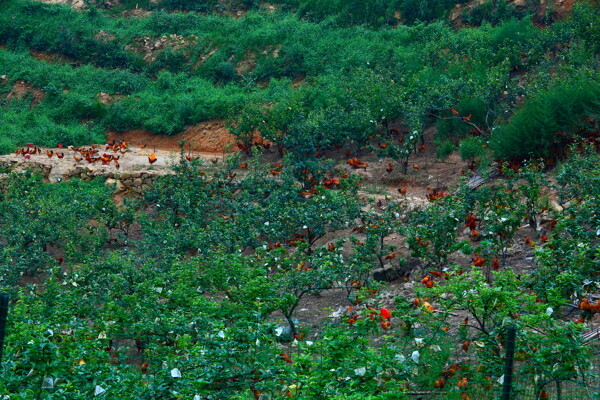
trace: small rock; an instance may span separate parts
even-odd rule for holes
[[[287,324],[283,325],[278,326],[276,330],[275,329],[276,340],[280,342],[290,342],[294,340],[291,327]],[[294,324],[296,327],[297,330],[298,328],[299,321],[297,319],[293,319]]]
[[[373,271],[373,278],[375,281],[386,282],[390,282],[395,280],[399,278],[399,275],[395,268],[391,266],[386,266],[383,268],[378,268]]]
[[[114,185],[117,181],[116,180],[112,178],[108,178],[107,180],[106,178],[105,184],[108,186]]]

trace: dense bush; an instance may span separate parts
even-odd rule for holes
[[[486,151],[483,145],[483,141],[479,138],[475,137],[471,137],[461,141],[459,147],[459,153],[462,160],[467,161],[472,161],[482,156]]]
[[[467,97],[459,101],[454,109],[458,112],[460,116],[468,117],[471,124],[467,124],[462,118],[454,118],[454,115],[449,111],[444,111],[441,118],[436,122],[436,139],[440,141],[447,140],[457,143],[474,129],[471,123],[484,129],[488,128],[488,113],[493,110],[482,98]]]
[[[61,248],[65,250],[62,257],[70,262],[79,261],[101,249],[107,238],[107,232],[102,223],[104,217],[116,211],[108,195],[108,190],[100,179],[88,184],[75,180],[70,182],[54,185],[44,185],[39,177],[27,175],[23,176],[15,175],[9,177],[8,181],[2,182],[7,186],[0,201],[2,236],[2,245],[0,254],[4,288],[14,285],[22,274],[31,275],[60,264],[51,253],[51,248]],[[87,224],[92,219],[96,219],[97,225]]]
[[[16,145],[15,144],[10,138],[6,137],[2,137],[1,139],[0,137],[0,154],[8,154],[12,152],[16,149]]]
[[[501,125],[493,131],[490,141],[490,145],[498,158],[504,159],[549,156],[555,157],[559,156],[567,143],[576,138],[577,128],[583,123],[582,118],[588,116],[597,115],[600,105],[600,86],[597,74],[593,74],[586,76],[574,77],[569,81],[556,84],[527,101],[514,115],[508,122]]]
[[[576,4],[574,7],[574,13],[572,19],[577,36],[581,37],[584,44],[592,54],[597,54],[600,50],[600,28],[597,22],[600,18],[600,9],[598,6],[597,1],[592,0],[588,7],[584,4]]]
[[[437,19],[444,18],[455,4],[465,3],[467,1],[461,0],[428,0],[424,1],[412,0],[403,0],[399,3],[402,19],[409,23],[414,23],[419,21],[428,22]]]
[[[518,8],[514,3],[510,3],[506,1],[497,1],[487,0],[470,9],[464,9],[461,18],[462,22],[474,26],[478,26],[485,22],[496,24],[514,17],[521,18],[535,13],[535,10],[531,3],[523,7]]]
[[[539,269],[532,277],[530,283],[535,290],[548,296],[570,296],[576,294],[583,298],[586,292],[595,290],[598,280],[597,267],[600,262],[600,237],[598,229],[600,218],[597,211],[600,207],[600,176],[599,172],[600,156],[590,147],[576,148],[572,148],[571,158],[559,166],[557,173],[559,201],[562,205],[571,202],[572,206],[565,209],[551,237],[552,241],[550,245],[541,249],[537,253],[539,260]],[[545,274],[551,274],[557,278],[549,282],[539,278]]]
[[[30,142],[42,146],[54,147],[59,143],[66,145],[79,145],[102,142],[105,137],[104,129],[93,123],[83,124],[68,117],[66,122],[63,115],[58,114],[56,121],[50,116],[56,111],[50,106],[41,105],[35,108],[30,108],[29,102],[17,102],[4,107],[3,112],[0,116],[0,135],[5,139],[5,143],[11,143],[12,149]]]

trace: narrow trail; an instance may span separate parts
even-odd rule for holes
[[[173,136],[156,135],[146,131],[136,130],[122,133],[108,132],[107,141],[121,141],[127,143],[127,149],[122,153],[115,153],[107,148],[106,144],[91,144],[79,147],[89,148],[94,147],[100,156],[105,153],[118,155],[118,168],[115,162],[104,165],[100,162],[91,163],[82,158],[80,153],[71,148],[41,148],[41,153],[26,155],[14,153],[0,156],[0,163],[16,171],[28,169],[41,170],[51,183],[69,178],[83,175],[92,176],[103,176],[109,178],[117,178],[124,175],[141,173],[156,176],[173,173],[172,166],[179,160],[181,152],[181,145],[183,145],[185,154],[215,163],[221,162],[226,155],[230,153],[229,149],[234,146],[234,138],[227,130],[222,121],[208,121],[189,128],[179,135]],[[151,164],[148,159],[151,153],[156,154],[156,161]],[[47,149],[54,154],[51,158],[46,153]],[[57,158],[56,153],[65,154],[62,158]]]
[[[73,150],[61,148],[41,149],[52,151],[56,154],[60,152],[64,153],[64,158],[59,159],[55,156],[49,158],[45,153],[33,155],[26,159],[23,155],[12,154],[0,156],[0,162],[16,171],[28,169],[41,170],[51,183],[71,177],[82,175],[113,177],[134,173],[145,173],[158,176],[172,173],[172,166],[179,158],[179,152],[174,151],[143,148],[136,146],[130,146],[125,154],[121,155],[119,160],[119,169],[112,163],[106,166],[99,163],[89,163],[84,160],[80,161],[74,159],[81,155]],[[223,158],[223,154],[203,153],[193,154],[207,160],[215,160],[219,163]],[[155,153],[157,159],[153,164],[149,164],[149,157],[151,153]],[[96,145],[102,154],[104,145]]]

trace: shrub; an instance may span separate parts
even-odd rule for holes
[[[186,55],[180,51],[174,50],[172,47],[168,47],[159,53],[155,62],[151,68],[155,70],[160,70],[164,69],[168,71],[175,72],[182,70],[182,69],[188,61]]]
[[[169,10],[189,11],[208,12],[213,10],[218,4],[218,0],[206,0],[202,1],[192,0],[165,0],[160,3],[160,5]]]
[[[476,159],[484,155],[486,150],[483,146],[483,140],[478,137],[470,137],[461,141],[459,146],[459,150],[460,156],[463,161],[471,161]]]
[[[592,54],[597,54],[600,50],[600,25],[598,21],[600,18],[600,8],[596,1],[596,5],[581,3],[579,4],[575,4],[574,9],[573,21],[575,25],[575,32]]]
[[[235,79],[237,74],[233,65],[229,62],[222,62],[217,65],[215,72],[215,78],[220,82],[225,83]]]
[[[461,118],[451,118],[452,114],[446,110],[442,115],[446,117],[451,117],[438,120],[436,126],[437,130],[436,139],[440,141],[446,140],[450,140],[455,143],[460,139],[464,137],[472,130],[472,126],[466,123]],[[466,117],[470,116],[469,121],[478,126],[484,127],[486,123],[486,114],[488,107],[485,101],[479,97],[465,97],[458,102],[456,109],[460,115]]]
[[[436,138],[440,141],[458,141],[460,138],[465,136],[469,131],[469,127],[460,120],[458,119],[440,119],[436,125],[437,132],[436,133]]]
[[[597,112],[600,103],[600,83],[593,76],[573,79],[565,83],[557,84],[527,101],[521,109],[516,112],[509,122],[501,125],[492,132],[490,144],[497,158],[505,159],[549,156],[559,148],[567,144],[574,133],[580,118]]]
[[[106,111],[106,106],[91,96],[89,97],[81,95],[68,93],[70,94],[59,94],[52,102],[50,113],[55,121],[64,123],[75,120],[93,119],[102,118]]]
[[[452,152],[456,149],[454,145],[451,141],[447,140],[443,140],[445,141],[436,141],[436,157],[442,160],[444,160],[448,158]]]

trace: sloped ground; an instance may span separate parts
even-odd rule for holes
[[[23,155],[13,154],[0,156],[0,162],[11,165],[18,169],[35,168],[46,170],[47,174],[54,179],[78,175],[73,171],[88,172],[94,176],[111,176],[134,172],[149,172],[155,175],[172,173],[171,165],[179,159],[182,147],[185,154],[218,164],[228,154],[233,154],[236,139],[227,129],[223,120],[214,120],[205,122],[189,127],[182,134],[171,136],[157,135],[141,130],[135,130],[119,133],[110,131],[106,140],[119,140],[127,143],[127,151],[120,155],[118,170],[113,162],[106,166],[99,163],[88,164],[85,160],[78,161],[74,158],[82,155],[68,148],[41,149],[43,154],[35,154],[26,159]],[[428,189],[437,188],[444,191],[453,185],[467,166],[454,152],[445,162],[436,158],[433,144],[434,128],[426,130],[425,140],[427,144],[425,150],[411,159],[411,164],[417,164],[419,169],[410,168],[407,174],[402,173],[399,165],[390,159],[379,159],[375,154],[366,154],[361,158],[369,164],[366,170],[352,168],[345,163],[345,149],[333,150],[326,153],[325,157],[338,160],[339,166],[359,175],[364,179],[365,196],[378,196],[383,198],[387,195],[399,196],[398,189],[407,186],[407,198],[424,200]],[[265,161],[280,162],[280,156],[273,147],[265,152]],[[48,158],[44,150],[51,150],[55,153],[63,152],[64,156],[61,160],[55,156]],[[148,158],[151,153],[156,153],[157,161],[150,165]],[[94,144],[101,155],[106,150],[104,144]],[[394,166],[392,172],[385,171],[390,163]]]
[[[135,174],[162,175],[172,173],[171,166],[179,160],[182,144],[185,155],[199,156],[209,165],[218,164],[233,146],[234,138],[225,127],[223,121],[210,121],[188,128],[184,133],[174,136],[162,136],[139,130],[120,133],[110,132],[108,140],[122,140],[128,143],[128,149],[120,158],[119,171],[112,163],[108,165],[89,164],[73,159],[80,154],[70,149],[55,148],[51,150],[65,153],[64,159],[48,158],[44,152],[26,159],[21,155],[0,156],[0,161],[8,162],[19,168],[38,167],[50,169],[49,178],[51,182],[81,173],[93,176],[103,176],[120,181]],[[366,170],[352,168],[345,163],[344,149],[332,151],[324,156],[339,160],[338,165],[363,177],[364,181],[359,197],[372,203],[366,208],[383,209],[391,202],[403,201],[409,209],[427,204],[426,195],[429,189],[436,188],[442,190],[452,189],[467,165],[454,153],[445,161],[437,160],[432,142],[435,131],[432,127],[426,131],[426,149],[411,159],[411,164],[419,164],[419,169],[409,168],[407,175],[401,172],[399,166],[388,159],[379,159],[373,154],[365,154],[361,159],[369,164]],[[299,305],[299,319],[315,324],[327,323],[332,312],[348,304],[344,290],[327,290],[318,296],[306,296]],[[534,268],[532,250],[522,240],[527,236],[537,240],[541,233],[524,224],[510,249],[506,267],[519,272],[524,272]],[[414,290],[425,271],[418,264],[413,263],[411,273],[389,284],[379,301],[391,307],[396,296],[414,298]],[[360,236],[349,229],[332,233],[321,239],[317,245],[324,245],[341,237]],[[389,235],[385,244],[398,246],[399,255],[410,258],[410,254],[402,246],[402,239],[397,235]],[[274,148],[266,150],[265,159],[268,163],[280,161],[280,156]],[[466,265],[470,264],[470,256],[458,255],[452,260]],[[147,159],[151,153],[155,153],[158,159],[153,165]],[[407,186],[406,196],[401,196],[397,189]],[[392,173],[385,170],[391,161],[394,167]],[[461,239],[469,240],[469,235],[466,231]],[[101,154],[105,147],[98,145]]]
[[[0,156],[0,162],[9,165],[18,170],[30,168],[42,170],[51,182],[82,174],[86,174],[90,176],[100,176],[111,177],[132,173],[147,173],[153,175],[164,175],[172,172],[171,166],[180,158],[180,144],[184,145],[185,154],[216,163],[220,162],[233,144],[233,137],[224,126],[223,121],[209,121],[189,128],[182,134],[175,136],[162,136],[143,131],[132,131],[121,133],[111,132],[108,136],[108,140],[119,140],[127,143],[127,150],[122,154],[118,154],[118,169],[114,161],[104,166],[101,162],[89,163],[84,159],[80,160],[82,154],[70,148],[41,148],[41,154],[31,155],[27,158],[20,154],[12,154]],[[88,145],[95,146],[100,156],[104,153],[115,154],[103,144]],[[47,157],[46,150],[52,151],[54,154],[63,153],[64,157],[60,159],[55,155],[51,157]],[[148,159],[151,153],[155,153],[157,160],[151,164]]]
[[[172,152],[179,153],[182,143],[186,153],[190,152],[203,154],[207,157],[213,154],[222,154],[230,152],[233,148],[235,141],[235,137],[226,129],[224,121],[220,120],[215,120],[201,123],[187,128],[183,133],[173,136],[156,135],[146,131],[136,130],[121,133],[113,132],[109,132],[108,139],[123,140],[135,147],[146,146],[146,149],[154,149]]]

